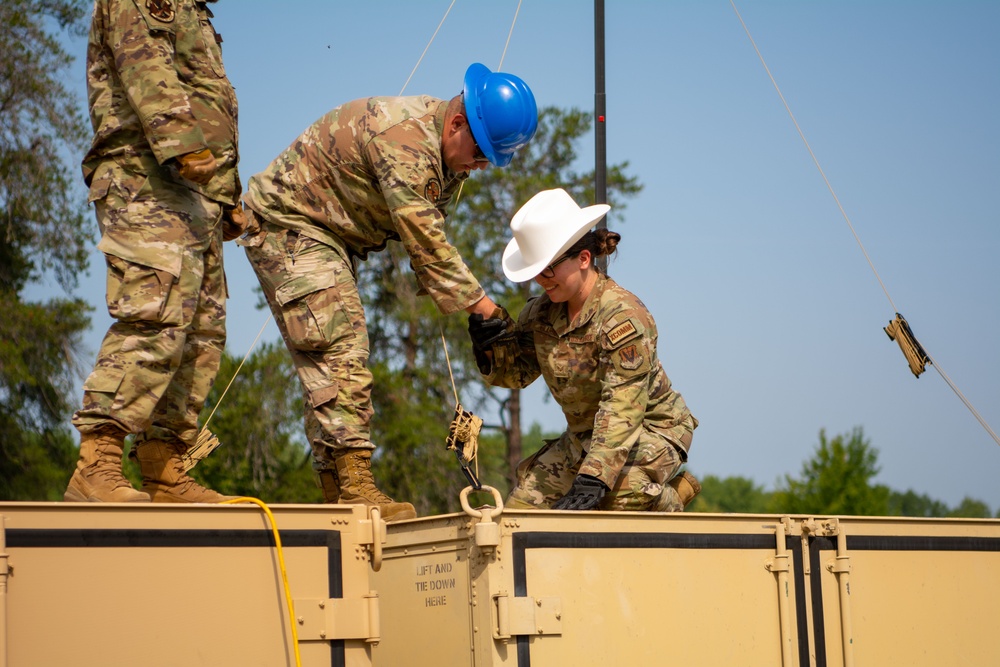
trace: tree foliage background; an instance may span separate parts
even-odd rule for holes
[[[955,508],[950,508],[944,503],[913,491],[898,492],[876,482],[878,451],[865,439],[862,427],[857,427],[850,433],[828,438],[822,429],[819,434],[819,442],[810,458],[803,463],[800,476],[787,475],[777,483],[774,492],[768,492],[748,479],[740,477],[719,478],[708,474],[702,481],[703,491],[686,510],[698,512],[725,512],[831,515],[937,517],[991,518],[990,508],[983,502],[967,497]],[[1000,518],[1000,507],[995,517]]]
[[[81,34],[88,4],[82,0],[5,0],[0,6],[0,149],[0,308],[4,314],[0,321],[0,497],[10,499],[59,500],[76,458],[75,437],[64,421],[78,398],[72,395],[75,373],[79,373],[82,336],[89,326],[89,308],[82,299],[68,296],[77,285],[76,276],[88,266],[87,245],[90,227],[85,222],[85,202],[78,164],[87,144],[88,130],[79,102],[63,82],[72,61],[57,37],[65,33]],[[68,295],[41,303],[24,300],[26,286],[52,276]]]

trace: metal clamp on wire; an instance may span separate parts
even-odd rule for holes
[[[925,370],[926,364],[930,361],[928,356],[913,334],[907,322],[900,314],[896,312],[896,317],[884,329],[890,339],[896,341],[904,355],[914,376],[919,377]]]

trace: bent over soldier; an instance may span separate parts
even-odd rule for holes
[[[325,502],[377,505],[387,521],[416,517],[412,503],[394,501],[376,487],[371,470],[372,373],[368,368],[369,340],[353,264],[399,240],[408,255],[418,282],[443,314],[465,311],[489,316],[497,309],[444,234],[445,208],[470,172],[490,165],[507,166],[516,151],[530,140],[537,128],[537,110],[532,92],[520,78],[473,63],[465,72],[463,93],[447,101],[426,96],[361,98],[333,109],[308,128],[261,173],[251,177],[245,199],[252,231],[241,240],[292,358],[305,393],[307,433]]]
[[[637,297],[595,268],[595,259],[614,252],[621,235],[604,229],[588,231],[611,208],[603,204],[580,208],[563,189],[538,192],[515,215],[510,225],[514,236],[503,254],[502,264],[506,277],[519,283],[533,278],[544,290],[544,295],[530,299],[515,323],[503,316],[487,320],[470,314],[470,332],[478,366],[490,385],[523,389],[541,375],[567,419],[566,432],[520,463],[506,507],[517,509],[527,508],[680,511],[701,488],[694,476],[679,471],[687,456],[697,422],[667,376],[657,355],[657,329],[651,314]]]
[[[72,419],[81,436],[80,457],[65,494],[67,501],[164,502],[218,502],[225,497],[198,484],[185,471],[180,457],[197,441],[197,418],[218,371],[225,340],[225,288],[222,242],[241,234],[240,183],[237,171],[237,100],[223,66],[219,38],[211,23],[212,12],[202,0],[96,0],[88,43],[87,84],[94,139],[82,165],[102,236],[98,245],[107,263],[107,308],[114,321],[103,340],[94,369],[85,382],[83,404]],[[124,437],[135,434],[134,449],[142,474],[142,492],[134,490],[121,471]]]

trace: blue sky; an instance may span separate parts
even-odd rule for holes
[[[646,302],[660,328],[660,358],[699,421],[689,463],[696,475],[747,476],[768,490],[785,474],[797,475],[817,445],[820,428],[830,437],[861,427],[880,457],[878,481],[900,491],[910,489],[954,505],[967,495],[1000,509],[1000,448],[932,366],[917,380],[882,329],[899,309],[920,341],[995,432],[1000,428],[1000,216],[997,203],[1000,182],[1000,4],[992,1],[740,1],[736,5],[893,301],[887,298],[790,119],[729,2],[620,1],[606,5],[607,151],[609,163],[629,162],[645,191],[607,219],[624,237],[609,273]],[[533,88],[539,105],[592,110],[594,97],[593,11],[591,2],[543,0],[457,0],[411,80],[405,84],[450,5],[450,0],[359,2],[224,0],[214,6],[227,69],[240,101],[241,174],[244,184],[319,116],[343,101],[375,94],[426,94],[447,98],[460,91],[463,70],[475,61],[518,74]],[[241,250],[228,243],[229,352],[244,355],[267,316],[255,308],[255,279]],[[95,352],[109,322],[103,304],[103,270],[95,249],[92,270],[78,291],[97,307],[88,346]],[[540,382],[530,390],[524,419],[557,431],[564,423]],[[580,169],[594,168],[593,136],[579,145]],[[77,39],[75,72],[82,86],[84,43]],[[263,338],[278,338],[272,322]]]

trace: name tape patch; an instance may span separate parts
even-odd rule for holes
[[[608,333],[607,336],[609,342],[613,347],[634,335],[637,334],[637,329],[631,319],[617,327]]]

